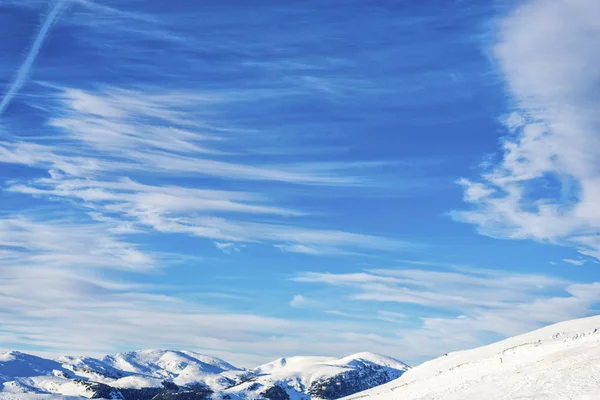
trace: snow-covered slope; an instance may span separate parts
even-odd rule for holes
[[[82,383],[82,379],[86,379],[86,375],[97,377],[97,373],[86,368],[82,368],[83,375],[78,375],[74,370],[73,365],[66,363],[68,358],[62,357],[58,360],[50,360],[20,352],[11,352],[0,355],[0,400],[19,399],[45,399],[90,398],[94,396],[95,391]]]
[[[451,353],[413,368],[397,380],[368,391],[351,396],[346,399],[375,400],[482,400],[502,400],[525,399],[547,400],[562,399],[587,400],[600,399],[600,316],[564,322],[486,346],[470,350]]]
[[[108,365],[120,370],[139,374],[143,374],[168,378],[180,375],[188,366],[193,365],[197,366],[199,371],[205,374],[217,374],[227,371],[240,369],[220,359],[189,351],[156,350],[152,349],[146,350],[136,351],[116,354],[103,357],[101,361]]]
[[[257,398],[261,395],[268,397],[270,392],[272,398],[285,398],[285,394],[291,399],[333,399],[342,397],[351,393],[355,393],[390,381],[400,376],[409,368],[406,364],[394,359],[372,353],[359,353],[340,359],[321,357],[298,357],[282,358],[254,369],[240,377],[243,382],[225,391],[233,398],[246,399],[252,399]]]
[[[88,378],[95,381],[103,382],[121,378],[127,375],[126,373],[112,366],[92,357],[79,357],[63,356],[56,359],[55,361],[60,363],[63,368],[71,372],[69,375],[76,375],[82,377]]]
[[[0,354],[0,383],[8,380],[16,376],[25,378],[43,375],[51,375],[66,374],[67,372],[58,362],[31,355],[24,353],[14,351],[3,354]]]

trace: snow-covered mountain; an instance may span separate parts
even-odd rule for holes
[[[129,400],[192,399],[260,399],[279,400],[312,399],[335,399],[388,382],[402,375],[409,367],[391,358],[369,353],[361,353],[341,359],[318,357],[294,357],[277,360],[251,370],[238,368],[220,359],[188,351],[151,350],[120,353],[99,358],[83,357],[60,357],[54,360],[50,360],[19,352],[11,352],[0,356],[0,400],[17,399],[67,399],[100,398]]]
[[[582,400],[600,400],[600,316],[560,323],[476,349],[451,353],[413,368],[397,380],[364,392],[349,396],[344,400],[482,400],[503,400],[524,399],[547,400],[563,399]]]
[[[335,399],[368,389],[383,384],[399,377],[410,368],[406,364],[394,359],[372,353],[360,353],[340,359],[321,357],[298,357],[282,358],[249,371],[240,377],[242,382],[224,391],[234,399],[255,399],[266,392],[273,400],[298,399]]]
[[[103,357],[102,362],[129,375],[115,382],[116,386],[122,385],[140,375],[154,378],[156,382],[155,386],[160,386],[160,382],[165,379],[169,380],[178,385],[186,385],[191,383],[202,382],[214,389],[223,389],[233,385],[236,381],[224,375],[225,372],[233,372],[232,376],[238,375],[235,373],[244,371],[220,359],[189,351],[151,350],[143,350],[134,352],[120,353]]]
[[[19,352],[10,352],[0,355],[0,383],[3,387],[0,393],[0,399],[43,398],[68,398],[72,396],[78,398],[93,398],[94,392],[80,383],[69,369],[64,367],[60,362],[39,357]]]

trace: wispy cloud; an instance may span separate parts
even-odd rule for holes
[[[396,323],[407,321],[408,316],[406,314],[394,312],[389,311],[379,310],[375,313],[365,314],[355,313],[337,310],[326,310],[325,313],[329,315],[346,318],[359,320],[363,321],[376,320],[383,321],[389,323],[398,324]]]
[[[52,29],[71,0],[54,0],[48,13],[40,27],[40,29],[23,63],[17,71],[14,79],[9,86],[7,91],[0,102],[0,117],[12,101],[15,96],[26,82],[41,49]]]
[[[45,221],[35,221],[23,216],[15,216],[10,218],[0,219],[0,245],[4,250],[2,254],[3,260],[8,261],[15,265],[28,264],[36,265],[41,264],[48,268],[61,268],[81,264],[98,268],[136,270],[149,270],[157,267],[158,263],[155,257],[140,250],[138,245],[119,240],[117,234],[111,232],[110,225],[88,224],[66,220],[49,222]]]
[[[402,326],[394,331],[395,339],[405,348],[416,346],[428,349],[423,352],[434,356],[466,346],[472,346],[489,341],[491,337],[506,337],[532,330],[548,324],[592,314],[596,303],[600,301],[600,283],[590,283],[582,284],[543,275],[531,275],[496,271],[474,270],[470,271],[462,270],[431,271],[394,269],[386,269],[353,274],[308,272],[299,275],[293,280],[303,283],[333,285],[342,289],[342,297],[336,300],[342,305],[349,300],[357,304],[380,303],[388,309],[395,303],[398,311],[380,310],[377,317],[386,321],[405,322],[405,310],[419,306],[420,322],[413,327]],[[352,317],[349,313],[334,311],[333,315]]]
[[[59,116],[50,119],[50,124],[58,131],[51,143],[41,144],[16,141],[0,145],[3,162],[48,169],[50,177],[28,181],[12,181],[6,189],[14,193],[66,200],[87,210],[90,216],[101,221],[118,217],[121,222],[142,231],[148,228],[165,233],[184,233],[222,242],[271,242],[283,251],[313,255],[350,254],[352,249],[400,250],[412,245],[403,241],[363,234],[305,227],[288,222],[290,217],[303,217],[305,212],[289,207],[277,206],[271,195],[248,191],[234,191],[203,189],[196,182],[194,186],[145,184],[127,177],[132,174],[142,181],[154,181],[149,175],[196,174],[224,180],[247,180],[274,181],[281,184],[343,186],[357,181],[344,175],[348,169],[363,168],[361,164],[312,163],[289,166],[281,164],[261,166],[247,160],[232,162],[227,159],[239,157],[217,148],[220,144],[233,142],[232,137],[213,130],[205,132],[189,105],[222,101],[209,95],[144,93],[119,89],[109,89],[93,94],[79,90],[51,88],[59,91]],[[274,223],[273,217],[287,220]]]
[[[119,223],[143,229],[149,227],[158,232],[171,233],[183,233],[220,241],[281,243],[275,245],[286,251],[298,252],[300,248],[318,248],[318,252],[303,252],[311,255],[342,254],[346,248],[357,248],[394,251],[411,247],[409,243],[386,238],[340,231],[305,228],[293,225],[232,219],[231,214],[252,215],[268,214],[286,216],[301,215],[295,211],[267,205],[261,197],[251,193],[193,189],[180,187],[160,187],[144,185],[128,180],[113,182],[96,182],[92,180],[70,179],[55,173],[51,179],[39,179],[31,185],[15,184],[7,189],[13,192],[40,196],[59,197],[74,200],[82,207],[88,210],[91,217],[101,221],[119,215]]]
[[[595,290],[593,286],[571,287],[571,283],[535,276],[454,270],[439,274],[378,269],[353,274],[307,273],[296,279],[303,284],[336,285],[328,294],[281,289],[274,280],[262,281],[258,290],[251,282],[263,271],[289,267],[278,260],[299,260],[327,256],[327,266],[350,265],[353,257],[399,258],[400,253],[420,247],[397,237],[398,225],[385,225],[397,206],[390,203],[400,186],[405,197],[439,186],[440,178],[421,179],[434,162],[420,158],[398,159],[386,135],[397,133],[400,107],[431,104],[446,95],[427,97],[423,74],[414,75],[415,65],[384,65],[396,56],[397,42],[376,49],[372,44],[386,42],[400,25],[412,29],[415,18],[400,22],[368,4],[323,15],[329,8],[251,7],[257,19],[216,7],[155,8],[157,3],[78,0],[76,9],[64,15],[58,33],[72,47],[49,50],[46,65],[35,64],[41,81],[26,87],[28,108],[16,108],[16,118],[3,118],[0,164],[10,164],[0,194],[10,204],[0,222],[0,317],[4,339],[18,347],[41,348],[52,353],[98,353],[145,346],[193,348],[249,363],[287,354],[344,354],[368,350],[413,360],[446,351],[466,336],[452,318],[434,320],[449,313],[463,324],[469,317],[481,332],[486,318],[504,319],[499,310],[553,298],[549,291],[573,290],[572,309],[557,314],[563,317],[585,312]],[[239,291],[206,289],[213,280],[229,278],[248,286]],[[204,258],[171,254],[182,250],[217,255],[204,267],[227,266],[215,273],[202,271]],[[426,310],[427,321],[413,332],[405,328],[414,324],[413,311],[402,309],[404,304]],[[183,276],[176,268],[188,268],[207,286],[175,285]],[[485,182],[469,191],[468,199],[481,201],[492,195]],[[11,7],[41,8],[46,2],[9,0]],[[357,47],[355,32],[373,32],[374,36]],[[431,123],[432,113],[403,124]],[[336,302],[332,295],[343,292],[353,301]],[[344,41],[350,46],[338,52],[329,51]],[[435,324],[455,326],[440,328],[448,337],[435,333]],[[461,79],[444,68],[444,79]],[[401,43],[401,53],[410,54],[414,49]],[[237,257],[236,250],[244,247],[249,257]],[[281,20],[290,21],[296,26],[279,28]],[[291,319],[288,314],[302,314],[303,320]],[[291,313],[287,305],[305,307]],[[275,297],[283,308],[271,307]],[[323,320],[323,314],[340,317]]]
[[[507,82],[507,87],[514,99],[514,112],[504,119],[505,124],[512,134],[504,139],[502,159],[476,181],[465,179],[458,181],[465,189],[464,200],[474,205],[471,210],[454,212],[455,219],[476,225],[481,233],[492,236],[515,239],[532,239],[577,247],[582,254],[600,258],[600,214],[597,205],[600,200],[599,136],[600,122],[597,111],[600,107],[597,91],[600,73],[596,67],[600,61],[600,50],[597,44],[600,39],[600,22],[591,16],[600,13],[600,3],[593,0],[577,0],[572,2],[543,0],[532,0],[519,6],[498,25],[498,40],[493,53]]]
[[[0,219],[0,314],[5,339],[17,347],[39,349],[51,354],[70,353],[98,354],[122,349],[152,346],[193,348],[226,356],[245,365],[267,361],[282,354],[306,354],[305,343],[311,339],[319,341],[309,352],[340,355],[363,350],[365,345],[358,340],[342,341],[342,337],[352,332],[369,334],[370,330],[358,324],[304,320],[297,321],[209,306],[169,293],[159,284],[142,284],[109,272],[126,271],[129,277],[148,272],[167,264],[162,254],[150,253],[127,242],[122,235],[100,227],[77,224],[36,221],[23,218]],[[229,293],[200,293],[201,297],[223,297],[241,299]],[[296,306],[311,304],[309,299],[299,296],[293,301]],[[372,346],[373,351],[383,351],[381,346]]]
[[[407,314],[395,312],[378,310],[377,313],[377,319],[379,319],[387,322],[396,323],[404,321],[407,321],[408,317],[408,315]]]
[[[264,163],[250,162],[244,146],[248,146],[247,138],[235,136],[225,128],[218,129],[203,121],[203,113],[194,110],[210,109],[215,103],[236,102],[235,96],[197,92],[173,92],[154,89],[139,91],[109,88],[93,93],[67,88],[48,87],[49,95],[56,100],[49,123],[56,130],[54,136],[47,138],[46,144],[32,144],[16,138],[1,147],[7,161],[38,167],[46,167],[73,174],[93,166],[96,173],[140,173],[152,170],[156,173],[169,175],[176,174],[192,176],[202,175],[226,179],[276,182],[305,185],[334,186],[361,186],[368,183],[363,170],[378,166],[382,163],[354,162],[276,162]]]
[[[344,175],[349,166],[335,163],[299,164],[295,166],[289,163],[262,165],[223,160],[229,151],[216,148],[217,144],[232,146],[232,138],[202,122],[202,113],[191,111],[195,109],[210,108],[214,103],[235,101],[235,97],[206,93],[164,93],[132,91],[110,88],[96,94],[70,89],[61,90],[59,98],[63,106],[60,117],[51,118],[50,124],[63,132],[66,141],[80,150],[82,144],[106,157],[120,162],[120,169],[134,171],[144,168],[151,168],[160,173],[177,173],[200,174],[230,179],[261,180],[304,184],[345,185],[359,184],[358,178]],[[217,159],[213,157],[219,155],[224,156]]]
[[[564,262],[572,265],[581,266],[585,264],[585,261],[581,260],[569,259],[563,259]]]
[[[240,251],[240,246],[236,245],[235,243],[227,242],[214,242],[215,246],[225,254],[229,254]]]
[[[404,303],[425,306],[439,309],[464,310],[474,307],[498,307],[511,302],[515,303],[529,300],[533,297],[550,289],[564,287],[565,281],[540,275],[524,275],[503,273],[498,271],[437,271],[394,269],[376,270],[365,273],[339,274],[323,273],[306,273],[294,278],[295,282],[322,283],[339,286],[353,287],[359,289],[350,296],[354,299],[361,300]]]
[[[216,50],[211,40],[200,45],[175,16],[140,13],[130,4],[119,4],[123,11],[102,3],[80,0],[73,14],[64,15],[65,35],[82,63],[100,58],[104,74],[95,75],[93,60],[81,72],[85,79],[72,79],[61,69],[47,68],[29,92],[26,103],[34,108],[5,123],[23,123],[23,129],[7,129],[0,147],[0,163],[25,172],[12,174],[3,181],[1,195],[19,202],[0,221],[0,317],[3,335],[12,346],[37,349],[50,353],[101,353],[140,347],[184,347],[214,353],[244,364],[267,361],[283,354],[321,354],[342,355],[365,350],[387,353],[386,337],[366,347],[361,338],[372,335],[374,328],[355,321],[293,320],[270,311],[268,317],[245,306],[241,312],[231,304],[243,302],[259,308],[260,301],[272,302],[272,295],[248,288],[242,297],[225,292],[171,285],[176,262],[192,269],[203,260],[188,263],[185,255],[173,256],[183,235],[204,240],[203,252],[232,252],[245,246],[261,246],[275,252],[293,252],[313,256],[403,252],[413,244],[346,225],[340,230],[330,216],[338,211],[314,206],[308,198],[326,198],[332,190],[345,190],[344,197],[367,194],[377,180],[378,171],[392,163],[345,156],[349,144],[323,137],[319,121],[299,121],[293,111],[279,118],[280,103],[305,104],[307,93],[342,101],[345,79],[287,78],[259,81],[245,78],[236,83],[197,79],[195,67],[205,62],[202,51]],[[169,57],[144,54],[148,42],[165,44]],[[51,14],[39,39],[45,38],[56,18]],[[314,304],[310,297],[296,297],[294,305]],[[25,65],[14,90],[18,90],[29,67]],[[223,43],[239,53],[236,39]],[[22,2],[11,1],[11,7],[30,7]],[[239,63],[239,69],[260,67]],[[247,35],[231,23],[237,34]]]
[[[312,130],[320,123],[316,121],[300,121],[296,115],[283,115],[280,121],[272,120],[282,102],[303,104],[314,91],[335,92],[349,102],[354,96],[339,92],[347,83],[362,80],[348,76],[314,77],[304,72],[297,76],[266,80],[243,79],[244,83],[234,84],[199,80],[180,71],[179,64],[205,65],[195,47],[197,38],[188,25],[177,22],[183,16],[177,10],[158,15],[128,4],[114,5],[80,0],[73,14],[65,15],[64,23],[71,29],[82,29],[82,34],[73,35],[88,55],[96,57],[101,50],[104,69],[116,68],[109,77],[89,77],[95,85],[83,85],[59,74],[55,81],[37,82],[36,91],[42,94],[27,98],[30,105],[38,108],[37,116],[45,119],[44,129],[34,136],[14,130],[0,146],[0,162],[27,166],[50,174],[48,178],[14,179],[3,186],[11,193],[62,202],[79,207],[97,222],[119,222],[121,229],[144,233],[186,234],[222,243],[262,243],[286,252],[316,256],[328,255],[349,256],[379,251],[392,252],[403,251],[415,244],[349,228],[343,230],[321,223],[315,215],[324,211],[303,210],[295,192],[302,190],[304,198],[324,196],[336,189],[346,189],[344,195],[363,195],[376,185],[379,171],[393,163],[356,158],[339,157],[339,145],[347,151],[348,143],[333,143]],[[321,71],[339,68],[348,62],[330,55],[308,59],[295,55],[278,66],[261,58],[260,66],[252,65],[253,57],[243,57],[233,64],[243,72],[248,68],[282,69]],[[164,65],[153,55],[145,54],[139,46],[149,39],[160,41],[175,60]],[[112,78],[130,67],[135,68],[135,73],[127,72],[126,76],[146,75],[145,67],[152,68],[152,80],[134,80],[125,87]],[[227,53],[244,54],[238,43],[225,35],[220,43],[204,42],[201,48],[226,47]],[[222,23],[234,38],[245,34],[236,23],[238,16],[220,20],[206,18],[217,28]],[[110,46],[119,61],[117,66],[104,52]],[[40,37],[44,38],[56,16],[51,15]],[[363,82],[352,86],[373,91],[372,85]],[[268,15],[275,16],[296,11],[285,8]],[[60,0],[52,11],[57,13],[68,0]],[[133,61],[127,58],[133,54],[140,59]],[[315,152],[315,147],[332,150]]]

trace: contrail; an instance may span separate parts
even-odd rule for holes
[[[51,8],[37,35],[25,60],[18,71],[14,79],[10,85],[0,104],[0,116],[4,113],[5,109],[9,106],[14,97],[19,91],[25,83],[40,51],[52,28],[55,24],[60,16],[61,12],[70,0],[56,0],[54,7]]]

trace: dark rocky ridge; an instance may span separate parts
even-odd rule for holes
[[[398,373],[394,374],[380,366],[365,364],[364,369],[352,370],[332,377],[322,381],[315,382],[307,389],[307,393],[313,398],[329,400],[333,400],[348,396],[389,382],[400,377],[403,373]]]
[[[154,388],[130,389],[118,389],[102,383],[79,380],[79,378],[76,382],[84,386],[93,392],[91,398],[96,399],[141,400],[206,400],[211,398],[213,391],[205,385],[196,384],[180,387],[169,381],[164,381],[162,387]]]

